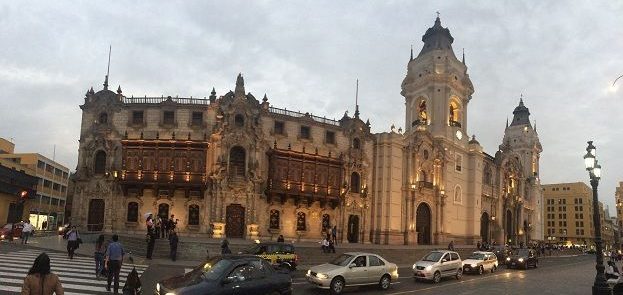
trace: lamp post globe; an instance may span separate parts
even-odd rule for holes
[[[587,153],[584,157],[585,167],[588,172],[593,193],[593,222],[595,235],[596,259],[596,274],[592,290],[592,295],[602,295],[611,294],[611,290],[607,283],[606,277],[604,272],[605,268],[603,264],[603,242],[601,236],[601,224],[599,208],[598,193],[598,186],[601,175],[601,165],[598,164],[596,157],[596,147],[594,146],[592,141],[587,141],[588,145],[586,149]]]

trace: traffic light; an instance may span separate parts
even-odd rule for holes
[[[22,190],[19,195],[20,197],[20,201],[19,199],[20,204],[22,204],[26,202],[26,201],[29,197],[29,192],[26,190]]]

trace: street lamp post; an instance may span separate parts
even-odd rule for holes
[[[606,278],[604,273],[603,256],[601,229],[601,224],[598,199],[598,186],[601,174],[601,168],[596,158],[596,147],[594,146],[592,141],[588,141],[588,146],[586,149],[587,153],[584,157],[585,165],[586,169],[589,173],[590,181],[593,192],[593,220],[595,235],[596,255],[596,274],[594,283],[592,289],[592,295],[602,295],[611,294],[611,290],[607,284]]]

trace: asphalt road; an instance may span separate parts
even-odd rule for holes
[[[595,257],[591,255],[580,255],[582,256],[544,258],[540,259],[538,268],[526,270],[509,270],[501,268],[493,274],[475,275],[465,274],[460,281],[451,278],[445,279],[439,284],[423,282],[415,282],[411,276],[412,272],[410,268],[399,268],[400,276],[387,292],[382,292],[374,286],[366,287],[347,288],[344,294],[384,294],[388,295],[417,294],[475,294],[479,295],[494,294],[550,294],[554,295],[575,294],[581,295],[590,294],[595,274]],[[186,267],[162,264],[152,264],[141,276],[145,294],[151,294],[156,281],[173,276],[183,274]],[[302,270],[293,274],[293,284],[294,294],[328,294],[328,292],[317,288],[305,281]],[[0,253],[4,253],[22,250],[26,247],[1,243],[0,248]]]
[[[480,295],[493,294],[497,295],[504,294],[550,294],[554,295],[573,294],[583,295],[590,294],[595,274],[595,257],[591,254],[572,257],[562,257],[539,259],[539,268],[526,270],[507,269],[503,268],[492,274],[475,275],[465,274],[460,281],[450,277],[437,284],[422,282],[415,282],[411,276],[412,272],[410,268],[399,268],[400,277],[387,292],[382,292],[375,286],[350,288],[345,290],[344,294],[383,294],[387,295],[420,294],[475,294]],[[294,294],[328,294],[328,292],[317,288],[306,282],[304,278],[295,278],[293,282]]]

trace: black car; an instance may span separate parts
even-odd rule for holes
[[[190,272],[184,275],[163,280],[157,283],[155,293],[157,295],[174,294],[178,295],[221,294],[271,294],[290,295],[292,291],[292,282],[289,274],[278,272],[265,260],[253,255],[224,255],[211,258]]]
[[[264,242],[255,244],[251,247],[240,252],[237,254],[246,254],[255,255],[269,261],[274,268],[284,268],[290,270],[295,270],[298,263],[298,256],[296,253],[295,248],[292,244],[280,242]]]
[[[493,252],[495,254],[498,260],[499,264],[504,264],[507,262],[507,258],[509,257],[510,250],[505,246],[494,246],[492,250],[490,251]]]
[[[520,249],[512,252],[510,256],[506,258],[506,264],[507,268],[512,268],[514,267],[527,269],[531,266],[536,268],[538,265],[538,258],[535,250],[531,249]]]

